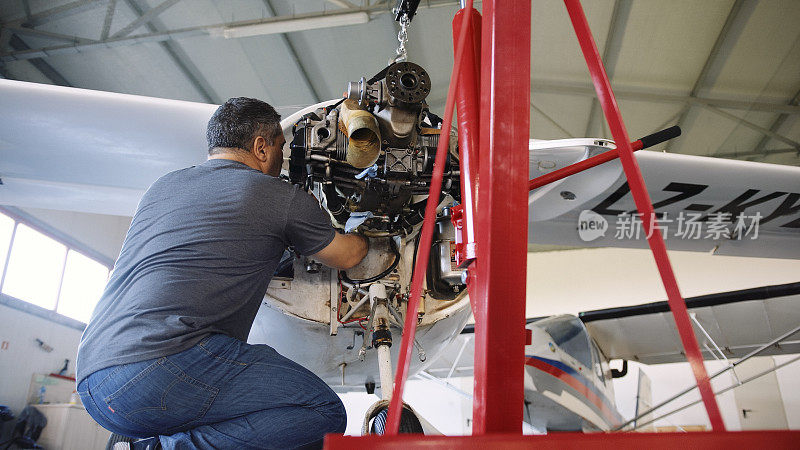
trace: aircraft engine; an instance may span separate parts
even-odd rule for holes
[[[268,289],[248,341],[274,344],[281,354],[301,362],[331,385],[374,391],[378,379],[384,385],[392,384],[392,365],[399,353],[399,345],[392,345],[392,339],[401,335],[408,314],[416,316],[418,327],[414,344],[417,354],[410,369],[414,373],[424,368],[457,336],[471,314],[462,270],[454,260],[456,230],[451,220],[452,209],[460,200],[459,168],[456,137],[452,135],[445,159],[443,188],[431,197],[437,208],[423,296],[416,311],[407,311],[412,275],[421,244],[421,223],[425,212],[443,120],[429,112],[425,99],[432,89],[429,75],[421,66],[407,62],[394,63],[370,79],[349,83],[343,99],[328,101],[302,109],[283,120],[281,125],[289,143],[284,149],[283,177],[316,196],[330,215],[334,226],[342,232],[357,231],[371,238],[368,254],[359,264],[345,271],[327,268],[308,256],[301,257],[287,250]],[[286,335],[302,333],[302,339],[285,339]],[[382,396],[388,396],[390,389],[382,390]]]
[[[333,105],[310,112],[294,124],[289,163],[289,177],[292,182],[310,190],[316,183],[337,228],[349,231],[356,229],[369,236],[407,236],[421,222],[429,189],[439,138],[441,119],[429,112],[425,99],[430,92],[430,76],[421,66],[408,62],[399,62],[391,65],[368,81],[362,77],[360,81],[349,83],[345,98]],[[447,157],[440,201],[447,193],[455,200],[459,199],[458,164],[454,138]]]

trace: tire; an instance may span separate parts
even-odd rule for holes
[[[105,450],[112,450],[116,443],[124,442],[129,444],[129,448],[133,448],[134,439],[118,434],[112,433],[108,440],[106,445]]]
[[[399,433],[406,434],[424,434],[420,421],[412,411],[403,407],[399,428]],[[371,426],[371,434],[382,435],[385,433],[386,422],[388,415],[388,408],[382,408],[379,413],[375,416]]]

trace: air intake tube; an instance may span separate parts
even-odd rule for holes
[[[346,130],[349,140],[346,162],[356,168],[367,168],[376,162],[380,153],[381,139],[377,120],[370,112],[361,109],[356,101],[348,99],[343,102],[340,111],[340,120]]]

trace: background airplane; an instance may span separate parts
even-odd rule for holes
[[[617,407],[612,379],[628,376],[628,360],[647,365],[684,362],[683,348],[666,301],[582,312],[576,316],[568,314],[527,319],[526,329],[530,330],[530,341],[526,347],[524,420],[527,432],[540,433],[555,431],[610,431],[618,429],[630,430],[649,425],[679,406],[675,404],[659,405],[659,411],[648,412],[655,406],[651,400],[649,380],[641,378],[638,383],[636,420],[625,420]],[[800,354],[800,282],[711,294],[685,299],[705,360],[723,360],[732,368],[755,356]],[[460,390],[449,382],[451,377],[467,377],[472,375],[474,344],[474,325],[468,325],[457,339],[451,343],[436,362],[421,372],[420,378],[446,384],[448,388]],[[611,360],[618,360],[617,369],[610,366]]]

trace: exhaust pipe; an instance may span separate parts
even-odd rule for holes
[[[381,139],[377,121],[373,115],[367,111],[361,109],[355,100],[348,99],[344,101],[340,108],[340,118],[341,124],[345,129],[349,139],[349,143],[346,158],[347,163],[357,168],[366,168],[374,164],[377,160],[379,155]]]

